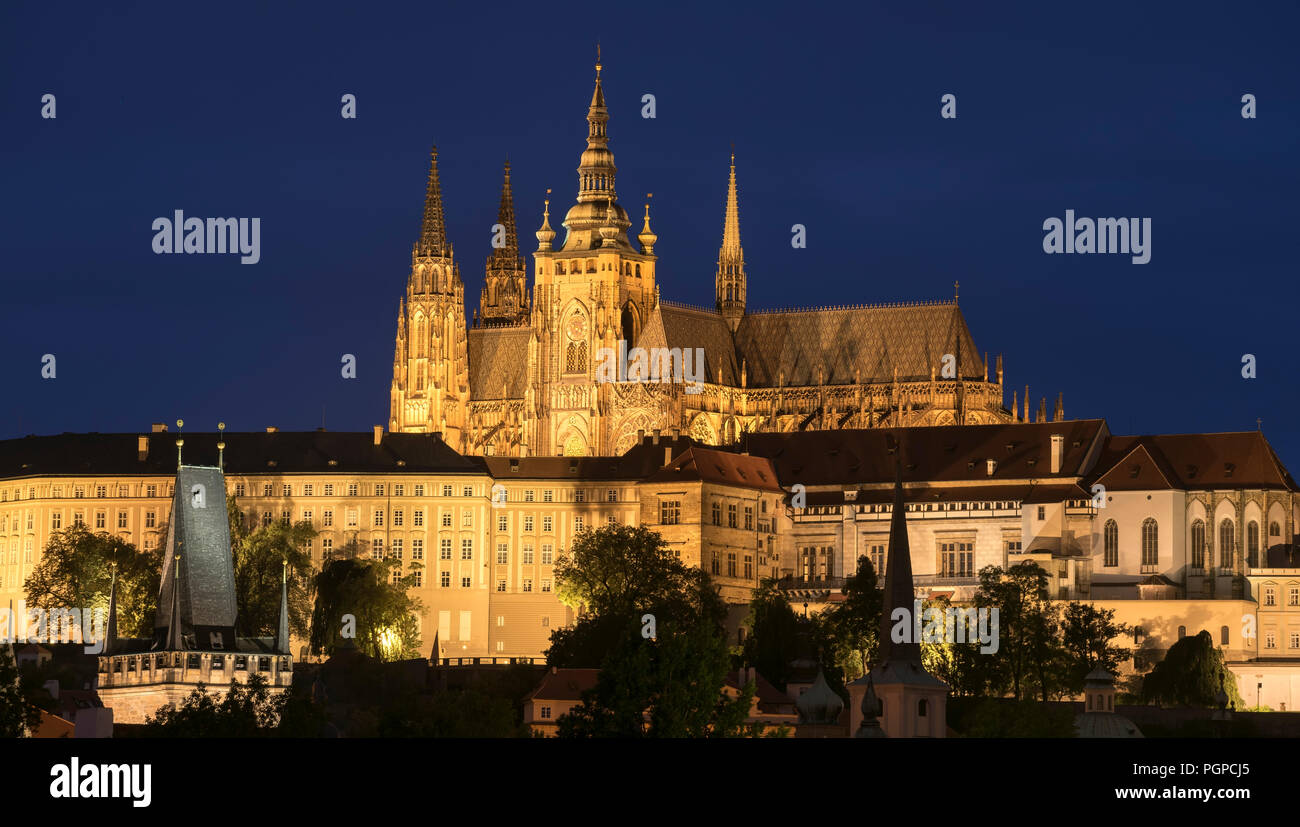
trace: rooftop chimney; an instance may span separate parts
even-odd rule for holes
[[[373,442],[374,446],[380,446],[381,444],[384,432],[384,426],[380,425],[375,425],[373,428]]]
[[[167,432],[168,428],[166,424],[162,423],[153,423],[151,426],[151,432],[156,433]]]
[[[653,444],[658,445],[661,433],[661,429],[657,428],[653,430]]]
[[[1063,444],[1064,436],[1059,434],[1052,434],[1051,438],[1050,469],[1052,474],[1060,474]]]
[[[138,461],[144,462],[147,459],[149,451],[149,437],[142,435],[138,436]]]

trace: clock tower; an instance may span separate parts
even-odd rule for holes
[[[535,394],[524,415],[533,419],[537,455],[608,455],[612,450],[609,421],[613,387],[596,381],[600,358],[617,358],[622,340],[628,349],[634,346],[654,305],[656,292],[654,243],[657,239],[649,228],[649,208],[647,203],[644,226],[635,248],[626,235],[632,221],[616,197],[616,168],[607,133],[609,117],[602,86],[602,65],[597,59],[595,88],[589,105],[587,146],[579,158],[577,199],[561,223],[567,234],[557,250],[553,244],[556,234],[550,225],[548,198],[534,256],[533,349],[537,350],[529,386]]]

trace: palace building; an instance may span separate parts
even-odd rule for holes
[[[626,235],[634,222],[619,201],[600,63],[588,109],[586,146],[579,158],[577,198],[561,222],[566,235],[557,241],[546,199],[533,257],[531,290],[517,230],[508,163],[500,200],[498,242],[488,258],[479,306],[467,324],[464,307],[465,287],[446,231],[436,148],[432,154],[420,237],[413,249],[405,295],[399,303],[388,429],[394,433],[437,433],[460,454],[506,456],[619,456],[636,443],[638,432],[676,433],[706,445],[733,445],[742,433],[1011,422],[1019,419],[1016,402],[1005,408],[1001,356],[992,382],[956,301],[759,311],[747,304],[747,268],[741,238],[735,156],[731,160],[715,279],[716,305],[705,309],[662,300],[648,202],[635,245]],[[601,381],[601,359],[619,352],[623,348],[659,349],[682,380],[665,382]]]

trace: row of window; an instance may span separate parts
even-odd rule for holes
[[[346,496],[386,496],[401,497],[406,496],[407,483],[391,483],[391,494],[387,483],[378,483],[366,485],[355,482],[345,484]],[[300,496],[308,497],[315,496],[315,484],[305,483],[299,486]],[[425,497],[425,483],[416,483],[411,485],[411,497]],[[236,482],[234,486],[234,497],[247,496],[248,487],[245,482]],[[262,483],[261,496],[266,497],[276,496],[274,483]],[[293,497],[293,485],[289,483],[281,483],[279,497]],[[322,495],[328,497],[335,496],[335,483],[323,483],[322,488]],[[453,497],[454,488],[453,484],[444,484],[441,488],[442,497]],[[474,497],[474,486],[464,484],[461,488],[461,496],[466,497]]]
[[[1233,568],[1235,564],[1236,542],[1235,523],[1229,519],[1223,519],[1219,527],[1220,567]],[[1158,533],[1156,520],[1148,517],[1142,524],[1142,566],[1158,566]],[[1204,570],[1207,561],[1205,523],[1198,519],[1191,525],[1191,569]],[[1112,519],[1105,522],[1103,529],[1104,567],[1118,567],[1119,541],[1119,530],[1117,522]],[[1256,565],[1260,545],[1259,524],[1251,520],[1247,525],[1247,537],[1246,554],[1250,565]],[[1271,522],[1269,528],[1270,536],[1280,536],[1280,527],[1277,522]]]
[[[160,497],[160,486],[156,484],[146,484],[143,489],[143,497]],[[100,484],[93,487],[94,498],[108,498],[108,485]],[[77,499],[85,498],[87,489],[83,486],[74,486],[72,490],[72,498]],[[51,486],[50,499],[61,499],[65,489],[61,486]],[[129,485],[117,485],[115,496],[121,498],[127,498],[129,494]],[[23,491],[20,487],[12,490],[12,501],[21,501]],[[31,500],[37,499],[37,487],[28,487],[26,499]],[[10,490],[0,490],[0,502],[6,502],[10,500]],[[171,496],[171,485],[164,485],[161,489],[161,496]]]

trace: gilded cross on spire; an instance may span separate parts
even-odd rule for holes
[[[597,45],[597,60],[595,66],[597,72],[598,78],[602,68],[600,44],[598,40]]]
[[[954,280],[954,303],[957,303],[959,296],[959,281]]]

